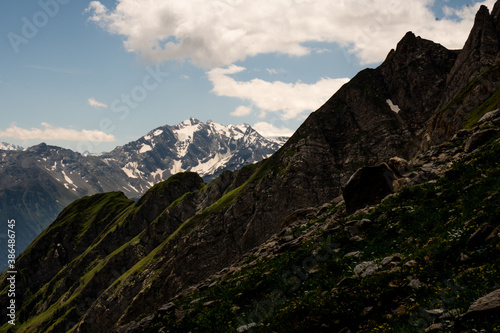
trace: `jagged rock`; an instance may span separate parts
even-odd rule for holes
[[[487,129],[477,132],[475,132],[472,136],[468,138],[465,144],[464,149],[465,152],[470,152],[474,150],[480,146],[484,144],[492,138],[497,134],[499,133],[499,129]]]
[[[396,178],[393,172],[386,163],[384,163],[377,166],[371,167],[365,167],[360,169],[352,176],[343,189],[343,194],[346,205],[347,213],[352,214],[357,210],[371,204],[377,203],[386,196],[394,192],[393,182]]]
[[[423,144],[423,148],[440,143],[453,136],[455,132],[462,128],[469,114],[491,97],[496,90],[500,82],[500,72],[496,61],[500,48],[500,25],[498,19],[499,4],[496,3],[491,15],[486,7],[482,6],[476,15],[474,25],[467,40],[447,78],[446,88],[438,107],[436,115],[430,122],[426,132],[427,141]]]

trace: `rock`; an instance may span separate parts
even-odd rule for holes
[[[380,268],[377,264],[372,261],[366,261],[368,262],[363,262],[357,265],[353,270],[354,274],[362,278],[372,275]]]
[[[388,265],[392,262],[398,263],[401,262],[402,258],[401,255],[397,254],[394,255],[386,257],[381,261],[380,265],[383,267],[387,266]]]
[[[408,172],[409,168],[409,162],[406,160],[402,158],[398,157],[394,157],[389,160],[388,165],[394,172],[398,177],[401,177]]]
[[[351,237],[349,240],[353,242],[359,242],[364,240],[365,238],[359,235],[358,235]]]
[[[366,315],[372,311],[373,310],[373,306],[368,306],[370,307],[365,307],[362,312],[362,315]]]
[[[500,109],[496,109],[496,110],[486,113],[478,122],[478,124],[479,124],[491,121],[497,118],[500,118]]]
[[[403,266],[408,267],[413,267],[417,266],[417,261],[415,260],[410,260],[403,265]]]
[[[489,98],[496,90],[498,86],[498,76],[490,75],[487,80],[477,77],[493,65],[500,50],[498,29],[499,25],[494,16],[490,14],[487,7],[483,5],[476,15],[473,27],[463,48],[460,52],[446,80],[446,88],[443,93],[442,98],[437,109],[441,110],[429,123],[427,131],[430,141],[426,147],[439,143],[453,136],[455,132],[464,127],[469,114],[475,110]],[[460,93],[469,84],[469,92],[461,96],[460,102],[456,102],[451,99]]]
[[[470,305],[468,311],[464,314],[458,317],[456,323],[457,332],[461,329],[465,323],[474,321],[475,320],[489,320],[493,319],[497,320],[500,315],[500,289],[498,289],[480,298]]]
[[[444,329],[444,327],[442,323],[436,323],[434,324],[433,324],[425,330],[426,333],[437,332],[443,331]]]
[[[496,135],[499,131],[498,129],[487,129],[477,132],[475,132],[472,136],[467,139],[465,143],[464,150],[466,152],[470,152],[474,150],[484,144]]]
[[[467,254],[463,253],[461,253],[459,259],[461,262],[465,262],[471,260],[471,259]]]
[[[173,310],[177,307],[176,306],[173,302],[171,302],[162,306],[158,311],[160,314],[164,314]]]
[[[464,311],[461,309],[453,309],[449,311],[444,313],[439,318],[439,319],[446,320],[452,320],[458,317]]]
[[[345,255],[344,258],[350,258],[348,257],[356,258],[356,259],[360,258],[361,254],[361,251],[353,251],[355,252],[350,252]]]
[[[439,316],[443,315],[444,311],[443,309],[434,309],[430,310],[425,310],[426,313],[432,316]]]
[[[467,247],[472,248],[478,247],[479,246],[485,243],[486,240],[494,230],[492,226],[488,224],[484,224],[475,231],[470,237],[467,242]]]
[[[243,325],[237,328],[237,332],[240,333],[248,331],[254,327],[258,326],[257,325],[256,323],[248,323],[250,324]]]
[[[343,189],[343,194],[346,205],[347,213],[350,214],[354,213],[356,210],[361,209],[368,205],[374,204],[379,202],[386,196],[394,192],[393,182],[396,180],[394,173],[387,164],[383,163],[379,165],[371,167],[364,167],[356,171],[351,177]]]
[[[411,276],[407,278],[410,280],[410,281],[408,285],[410,288],[415,289],[419,289],[425,286],[419,279]]]

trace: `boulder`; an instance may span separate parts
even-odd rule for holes
[[[343,196],[345,201],[347,213],[352,214],[357,210],[363,208],[368,205],[375,204],[391,193],[394,193],[394,189],[393,182],[397,179],[394,173],[391,169],[385,162],[380,165],[358,169],[351,177],[343,189]]]
[[[458,317],[455,323],[455,331],[460,333],[463,329],[465,324],[467,323],[469,324],[475,322],[479,323],[484,321],[497,320],[500,315],[500,289],[498,289],[480,298],[471,304],[467,312],[464,314]]]

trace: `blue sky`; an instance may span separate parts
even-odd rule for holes
[[[0,107],[2,119],[0,123],[0,140],[26,147],[43,142],[80,151],[103,152],[136,139],[159,126],[178,123],[190,117],[206,121],[210,119],[223,124],[248,123],[265,135],[290,134],[301,124],[308,114],[318,108],[342,85],[363,68],[377,66],[408,30],[451,48],[461,48],[466,39],[479,5],[484,3],[491,9],[495,1],[359,0],[336,2],[328,0],[212,0],[172,1],[150,0],[89,1],[65,0],[4,0],[0,6]]]

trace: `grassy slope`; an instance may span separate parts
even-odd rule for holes
[[[399,194],[385,201],[370,213],[355,218],[367,218],[374,222],[366,229],[366,240],[359,242],[349,241],[349,235],[341,228],[318,229],[310,240],[275,257],[265,257],[231,276],[226,283],[175,301],[178,313],[186,314],[181,322],[174,315],[174,311],[166,314],[149,332],[155,332],[164,325],[173,332],[229,332],[248,323],[256,322],[259,326],[252,329],[258,332],[309,332],[350,327],[353,331],[376,332],[421,332],[436,319],[425,310],[441,309],[445,312],[455,310],[462,313],[474,300],[500,287],[500,264],[498,239],[493,243],[485,243],[477,247],[467,246],[467,240],[485,222],[496,228],[500,223],[500,142],[491,142],[478,152],[456,163],[446,175],[437,181],[403,189]],[[403,259],[398,268],[363,278],[354,277],[353,268],[362,262],[371,261],[379,263],[384,257],[400,253]],[[500,323],[496,320],[470,324],[470,328],[483,329],[490,332],[500,329]],[[331,206],[330,213],[317,220],[310,221],[309,226],[291,233],[300,233],[315,225],[322,224],[337,209]],[[418,289],[410,288],[408,276],[417,278],[425,285]],[[447,327],[453,320],[454,313],[451,318],[435,320]],[[360,258],[344,256],[353,251],[361,251]],[[470,260],[460,261],[461,253],[469,256]],[[415,266],[404,266],[411,260],[417,261]]]

